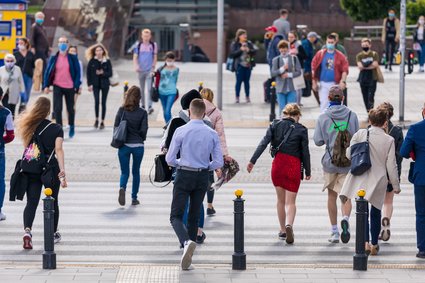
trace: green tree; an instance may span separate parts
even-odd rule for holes
[[[414,2],[409,1],[407,4],[407,11],[406,9],[407,17],[407,23],[410,24],[416,24],[420,15],[425,15],[425,0],[417,0]]]
[[[341,6],[351,18],[355,21],[364,21],[366,22],[370,20],[381,19],[386,18],[387,14],[389,8],[394,8],[398,11],[399,10],[400,2],[399,0],[340,0]]]

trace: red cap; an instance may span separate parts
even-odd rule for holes
[[[269,26],[265,28],[266,31],[270,31],[276,33],[277,32],[277,28],[274,26]]]

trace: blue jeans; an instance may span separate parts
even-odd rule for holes
[[[160,98],[163,109],[164,119],[167,124],[171,119],[171,110],[173,105],[175,101],[176,94],[172,94],[174,95],[160,95],[159,98]]]
[[[419,66],[423,67],[425,63],[425,41],[424,43],[420,43],[421,49],[421,51],[418,51]]]
[[[120,188],[126,189],[129,177],[130,171],[129,166],[130,168],[130,156],[133,155],[132,178],[133,176],[132,185],[132,199],[137,199],[137,195],[139,191],[140,181],[140,166],[143,158],[144,152],[144,146],[136,147],[129,147],[125,145],[118,150],[118,154],[120,165],[121,170],[120,183]]]
[[[199,228],[203,229],[204,225],[204,221],[205,217],[204,207],[203,202],[200,207],[200,216],[198,226]],[[186,204],[185,211],[183,217],[183,224],[187,226],[187,222],[189,210],[190,204],[189,199]]]
[[[3,205],[5,193],[5,153],[4,148],[2,149],[0,149],[0,213],[2,208]]]
[[[378,209],[371,205],[371,208],[369,213],[370,223],[370,233],[371,239],[370,243],[373,245],[377,245],[378,243],[378,239],[381,227],[381,210]],[[366,223],[366,230],[365,228],[366,235],[366,239],[365,237],[366,242],[369,242],[369,219]]]
[[[425,252],[425,186],[419,186],[415,185],[414,188],[415,203],[416,215],[416,222],[417,242],[417,246],[420,252]]]
[[[27,103],[29,100],[33,83],[33,78],[25,74],[23,74],[23,78],[25,87],[25,92],[23,93],[21,93],[21,103]]]
[[[280,112],[279,110],[279,115],[281,115],[282,111],[287,104],[292,103],[296,103],[297,101],[297,91],[294,90],[287,93],[279,93],[277,94],[277,98],[279,106]]]
[[[249,97],[250,91],[250,84],[251,68],[238,65],[235,73],[236,75],[236,84],[235,88],[236,92],[236,97],[240,97],[241,86],[243,81],[244,85],[245,93],[246,97]]]

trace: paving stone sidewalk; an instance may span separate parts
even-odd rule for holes
[[[379,283],[383,282],[388,283],[423,283],[425,270],[421,269],[397,268],[375,269],[370,267],[368,271],[354,271],[348,266],[344,268],[338,267],[333,268],[307,267],[261,266],[252,266],[243,271],[234,271],[227,265],[219,265],[215,266],[205,265],[198,266],[189,271],[180,271],[178,266],[172,265],[159,266],[147,265],[119,266],[90,266],[74,265],[60,266],[55,270],[45,270],[33,265],[21,266],[0,266],[0,276],[1,282],[30,282],[34,283],[43,282],[87,282],[110,283],[114,282],[123,283],[216,283],[283,283],[287,282],[296,283],[319,283],[323,282],[330,283]]]

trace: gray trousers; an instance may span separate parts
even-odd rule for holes
[[[152,80],[151,71],[147,71],[149,72],[139,72],[138,75],[141,93],[141,102],[140,104],[144,109],[146,104],[148,105],[148,109],[152,107],[152,102],[150,94],[152,86]],[[146,94],[145,96],[145,92],[146,90]]]

